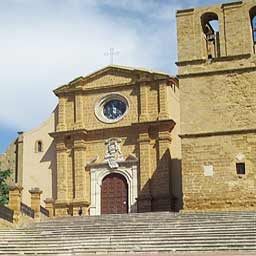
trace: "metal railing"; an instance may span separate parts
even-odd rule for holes
[[[12,223],[13,223],[13,214],[14,214],[13,210],[12,210],[5,206],[1,205],[0,206],[0,218],[4,219]]]
[[[47,209],[40,205],[40,210],[41,214],[45,215],[45,216],[49,217],[49,211]]]
[[[24,215],[28,216],[32,218],[34,218],[34,210],[25,204],[23,203],[21,203],[21,211],[22,215]]]

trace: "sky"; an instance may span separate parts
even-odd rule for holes
[[[0,149],[0,153],[5,151],[7,147],[16,137],[18,131],[27,131],[38,126],[49,117],[57,102],[57,98],[52,91],[56,88],[71,81],[77,77],[86,75],[110,64],[110,58],[105,54],[112,47],[119,53],[114,58],[114,64],[127,66],[142,67],[167,72],[175,75],[177,58],[175,13],[177,9],[188,8],[222,3],[228,1],[208,0],[53,0],[0,0]]]

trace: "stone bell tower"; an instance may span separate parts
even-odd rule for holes
[[[201,8],[181,10],[177,11],[178,57],[178,75],[180,87],[181,117],[182,161],[184,204],[184,210],[231,210],[256,210],[256,155],[256,88],[255,83],[256,79],[255,32],[256,0],[239,1]]]

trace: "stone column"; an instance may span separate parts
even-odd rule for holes
[[[75,129],[80,129],[84,128],[84,119],[83,102],[83,96],[81,94],[77,94],[75,97]]]
[[[150,139],[149,135],[147,131],[143,131],[143,133],[139,134],[139,141],[138,139],[139,144],[140,164],[140,184],[139,191],[138,204],[138,208],[139,212],[147,212],[151,211],[151,193],[150,189],[151,167],[151,150]]]
[[[140,86],[140,112],[139,121],[142,122],[148,121],[149,119],[148,107],[149,103],[149,87],[146,82],[142,82]]]
[[[171,208],[171,182],[170,178],[171,164],[170,146],[171,140],[170,131],[159,131],[158,137],[158,141],[159,159],[157,174],[159,176],[157,180],[159,191],[158,190],[160,200],[157,203],[157,208],[160,210],[170,210]]]
[[[48,210],[49,214],[49,218],[52,218],[54,215],[54,200],[52,198],[48,198],[44,200],[45,204],[45,208]]]
[[[58,113],[58,120],[57,131],[61,131],[66,130],[66,117],[65,119],[66,111],[66,98],[64,96],[60,96],[59,100]]]
[[[39,221],[41,217],[40,206],[40,199],[42,192],[39,188],[35,187],[37,188],[33,188],[30,190],[29,191],[31,195],[31,207],[34,211],[34,219],[38,221]]]
[[[14,211],[13,219],[16,224],[20,219],[21,213],[21,192],[23,189],[20,185],[16,184],[13,184],[9,186],[9,200],[8,207]]]
[[[82,138],[77,137],[74,141],[74,148],[73,146],[74,154],[74,161],[75,183],[75,187],[74,189],[75,193],[75,197],[73,200],[73,215],[77,216],[78,215],[88,215],[88,203],[90,200],[90,178],[88,174],[89,173],[85,171],[86,149],[86,145],[84,139]]]
[[[170,118],[168,112],[168,97],[167,82],[166,80],[164,81],[160,81],[159,86],[159,114],[158,119],[161,120],[168,119]]]

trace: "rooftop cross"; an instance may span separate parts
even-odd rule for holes
[[[106,56],[110,56],[110,64],[112,65],[114,61],[114,55],[118,55],[119,53],[119,51],[115,51],[115,49],[114,48],[110,48],[109,51],[104,54]]]

